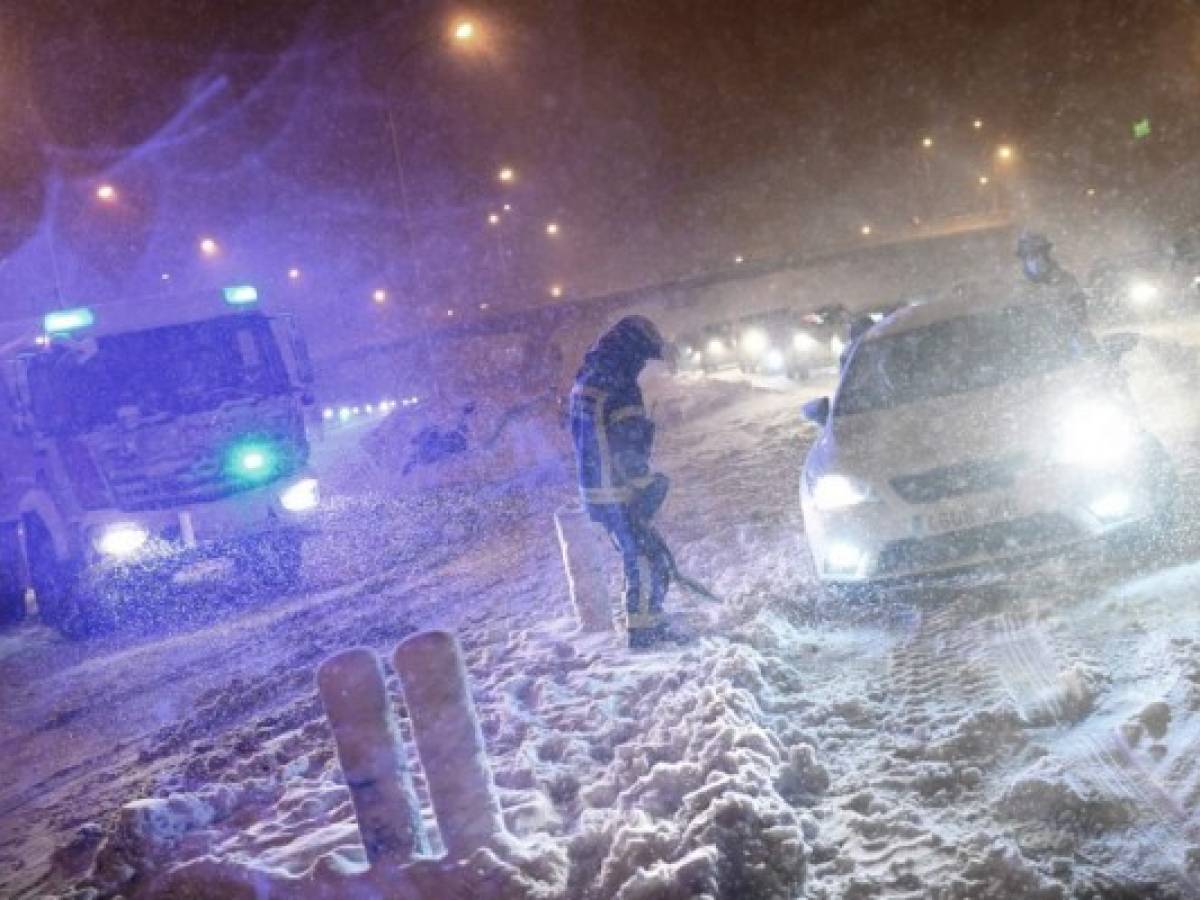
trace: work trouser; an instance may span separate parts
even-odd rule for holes
[[[663,606],[670,582],[670,554],[661,537],[651,525],[637,516],[624,503],[589,507],[592,519],[604,527],[622,556],[625,581],[625,600],[630,647],[652,645],[661,635],[665,626]]]

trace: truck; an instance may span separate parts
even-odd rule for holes
[[[70,638],[86,636],[138,618],[166,596],[175,596],[190,584],[243,575],[260,589],[285,590],[299,583],[303,542],[320,503],[319,483],[309,463],[308,408],[312,406],[312,365],[303,339],[292,316],[264,314],[252,285],[224,289],[224,304],[192,304],[192,313],[125,309],[119,306],[54,310],[37,326],[0,346],[0,623],[13,624],[24,616],[27,589],[31,587],[41,619]]]

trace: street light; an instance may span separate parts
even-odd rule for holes
[[[551,286],[550,291],[551,296],[555,298],[560,298],[563,293],[563,288],[560,284],[555,284]]]
[[[978,181],[981,186],[985,186],[989,184],[990,178],[986,175],[979,175]]]
[[[470,20],[463,19],[457,22],[452,33],[456,41],[465,42],[472,40],[475,36],[475,24]]]
[[[515,172],[513,168],[505,166],[500,169],[497,176],[501,182],[510,183],[515,180]]]
[[[982,119],[976,118],[973,122],[973,128],[976,130],[981,130],[984,124]]]
[[[290,280],[298,280],[301,274],[298,268],[293,267],[289,269],[287,275]]]
[[[115,187],[111,184],[105,183],[100,185],[96,189],[95,194],[98,199],[103,202],[111,202],[115,201],[117,197],[117,193]]]
[[[1005,162],[1011,161],[1014,155],[1013,148],[1009,145],[1000,145],[996,151],[996,155],[999,160]]]
[[[378,304],[382,304],[386,302],[387,298],[387,293],[383,288],[379,288],[373,291],[372,297],[373,301]]]
[[[933,147],[934,143],[933,137],[926,136],[922,138],[921,144],[925,149],[929,149]]]
[[[488,214],[487,220],[490,225],[495,225],[499,224],[500,220],[500,214],[493,212]]]
[[[200,252],[204,255],[210,257],[217,255],[220,249],[216,241],[210,237],[206,237],[200,240],[199,245]]]
[[[547,236],[557,236],[559,232],[559,225],[555,222],[552,221],[547,224],[545,229]]]
[[[447,317],[451,317],[451,318],[455,316],[455,310],[453,309],[447,309],[446,313]]]
[[[860,232],[864,236],[870,236],[872,232],[872,228],[870,224],[865,224],[861,226]]]
[[[735,264],[742,264],[745,260],[744,256],[739,254],[735,256],[734,260]]]

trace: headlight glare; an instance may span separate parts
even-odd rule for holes
[[[868,493],[847,477],[839,475],[823,475],[815,481],[812,493],[813,501],[817,509],[823,511],[832,511],[855,506],[868,500]]]
[[[319,504],[319,485],[316,478],[305,478],[291,485],[282,491],[280,495],[280,504],[286,510],[293,513],[311,510]]]
[[[1058,434],[1056,455],[1059,462],[1071,465],[1099,468],[1120,464],[1126,460],[1134,448],[1136,433],[1135,424],[1119,409],[1105,401],[1081,406],[1070,411],[1063,419]]]
[[[144,546],[150,537],[146,528],[135,522],[117,522],[103,526],[94,536],[93,543],[96,550],[102,555],[117,558],[123,558],[131,556]]]

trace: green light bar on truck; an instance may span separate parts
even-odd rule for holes
[[[244,306],[257,304],[259,298],[257,289],[252,285],[234,285],[224,288],[223,292],[226,303],[232,306]]]
[[[92,326],[96,320],[94,314],[89,308],[81,307],[69,309],[52,311],[44,316],[43,323],[43,330],[46,334],[53,335],[69,334],[74,331]]]

